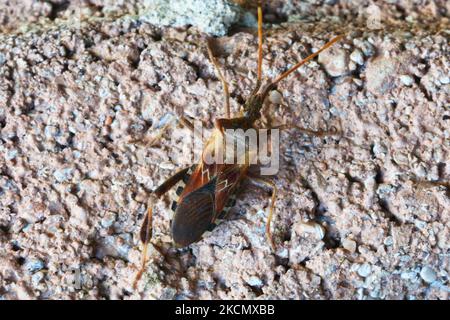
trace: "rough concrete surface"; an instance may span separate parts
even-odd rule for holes
[[[279,189],[273,228],[277,251],[272,252],[265,238],[264,228],[270,199],[269,192],[245,185],[228,220],[220,224],[206,238],[184,250],[172,247],[170,236],[170,200],[167,196],[155,205],[153,246],[149,248],[150,263],[136,291],[131,286],[139,266],[142,247],[138,235],[150,192],[182,166],[170,161],[169,154],[181,147],[170,138],[175,131],[169,130],[157,145],[145,145],[169,115],[184,114],[201,120],[211,129],[215,118],[223,115],[221,85],[207,56],[205,41],[209,36],[198,22],[202,15],[177,28],[149,24],[147,10],[152,1],[72,1],[0,1],[0,299],[226,299],[449,299],[450,197],[449,4],[446,0],[411,1],[407,0],[360,1],[354,0],[271,1],[265,7],[266,24],[263,67],[264,77],[274,77],[336,35],[345,33],[345,39],[281,83],[265,106],[263,120],[272,124],[293,123],[315,131],[339,128],[341,134],[319,138],[289,129],[281,134],[280,171],[272,179]],[[256,75],[257,39],[255,30],[238,25],[220,25],[226,36],[214,38],[214,51],[230,84],[232,110],[236,112],[252,90]],[[180,128],[176,131],[187,135],[190,131]]]

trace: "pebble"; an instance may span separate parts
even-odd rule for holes
[[[5,64],[6,60],[6,56],[2,53],[0,53],[0,66],[4,64]]]
[[[34,259],[29,261],[24,265],[29,273],[33,273],[40,270],[44,268],[44,263],[42,260],[36,259]]]
[[[70,222],[80,227],[87,227],[88,217],[87,213],[85,209],[77,205],[74,205],[71,209],[71,213]]]
[[[302,222],[296,227],[296,231],[301,234],[302,233],[310,233],[315,234],[318,239],[323,239],[325,234],[325,228],[319,224],[315,222]]]
[[[276,90],[274,90],[270,92],[269,97],[270,102],[274,104],[281,104],[282,102],[282,96],[280,92]]]
[[[421,269],[420,274],[421,277],[425,282],[430,283],[435,282],[437,278],[437,274],[436,273],[432,268],[428,266],[425,266]]]
[[[58,182],[64,182],[70,180],[72,175],[73,168],[63,168],[65,169],[56,170],[53,175]]]
[[[370,264],[368,263],[363,263],[365,264],[361,264],[358,269],[357,272],[361,277],[366,277],[370,275],[372,270],[372,268]]]
[[[110,228],[108,227],[112,226],[116,219],[116,214],[113,212],[108,212],[103,218],[101,221],[101,225],[106,228]]]
[[[401,82],[406,86],[410,86],[414,83],[414,79],[411,76],[407,75],[401,75],[400,78]]]
[[[32,275],[31,280],[34,287],[35,285],[35,287],[42,281],[44,277],[44,273],[42,272],[36,272],[36,273]]]
[[[361,51],[362,50],[356,49],[351,53],[350,58],[352,61],[360,65],[363,65],[364,63],[364,57]]]
[[[7,155],[4,157],[8,160],[11,160],[17,157],[18,153],[18,150],[17,149],[13,149],[13,150],[8,151]]]
[[[348,72],[348,54],[346,50],[340,49],[336,49],[334,50],[327,50],[319,54],[319,60],[318,58],[319,63],[323,64],[325,69],[330,76],[335,77],[341,76]]]
[[[392,236],[389,236],[385,238],[383,243],[385,244],[383,245],[390,246],[394,243],[393,238]]]
[[[450,77],[446,76],[447,77],[441,77],[439,80],[441,84],[445,85],[450,83]]]
[[[373,46],[370,42],[366,41],[359,40],[355,39],[354,42],[355,46],[359,47],[362,51],[365,56],[370,57],[374,55],[375,54],[375,50]]]
[[[363,85],[363,81],[360,79],[354,78],[353,81],[358,87],[359,85],[359,87]]]
[[[263,284],[262,280],[255,276],[253,276],[249,278],[247,282],[250,286],[257,287],[261,287]]]
[[[350,252],[353,253],[356,251],[356,242],[350,239],[344,239],[342,242],[343,247]]]
[[[366,74],[367,90],[375,94],[383,94],[393,88],[397,70],[398,62],[394,59],[380,57],[376,59],[369,62],[367,67]]]

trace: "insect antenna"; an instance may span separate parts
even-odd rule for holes
[[[264,88],[262,96],[265,97],[268,93],[274,89],[279,82],[287,77],[292,73],[305,64],[316,57],[317,56],[322,52],[330,47],[337,42],[341,40],[341,39],[345,36],[341,35],[334,38],[323,46],[319,50],[300,61],[288,70],[281,74],[270,83]]]
[[[258,13],[258,53],[257,74],[257,79],[255,88],[252,92],[251,96],[254,96],[259,90],[261,86],[262,82],[262,70],[263,48],[263,22],[262,1],[260,0],[258,2],[257,15]]]
[[[263,21],[262,6],[261,1],[258,1],[258,53],[258,61],[257,80],[257,84],[258,90],[262,80],[262,69],[263,47],[263,29],[262,25]]]

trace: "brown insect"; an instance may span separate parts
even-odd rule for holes
[[[208,49],[209,56],[216,69],[217,75],[222,82],[224,94],[224,105],[227,117],[216,119],[214,132],[206,144],[201,161],[195,166],[181,170],[154,190],[148,202],[148,210],[141,229],[140,236],[143,243],[142,266],[136,277],[134,286],[143,274],[146,262],[148,245],[152,237],[152,204],[172,188],[178,185],[177,193],[179,197],[173,207],[175,211],[171,226],[172,239],[177,247],[185,247],[200,240],[205,231],[210,230],[218,219],[222,218],[229,207],[234,206],[232,202],[239,184],[245,179],[251,179],[272,189],[272,199],[266,225],[266,233],[270,246],[275,249],[270,226],[273,215],[276,195],[276,187],[272,182],[249,176],[249,159],[255,155],[246,154],[246,161],[242,164],[209,164],[204,161],[206,155],[211,153],[220,138],[219,145],[223,145],[225,129],[241,129],[246,130],[254,127],[255,122],[261,118],[261,111],[264,102],[270,92],[276,88],[277,84],[307,62],[342,38],[342,35],[334,38],[319,50],[301,61],[262,87],[262,47],[263,41],[262,18],[262,9],[259,1],[257,10],[258,14],[258,58],[256,86],[251,95],[246,101],[239,116],[234,118],[230,116],[230,111],[228,85],[223,76],[209,44]],[[179,122],[193,130],[193,125],[187,118],[181,118]],[[296,128],[307,132],[311,131],[294,126],[281,126],[285,128]]]

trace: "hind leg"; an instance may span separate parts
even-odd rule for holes
[[[152,193],[147,203],[147,213],[145,217],[141,228],[140,235],[141,240],[143,244],[142,258],[141,267],[136,276],[132,287],[136,290],[137,284],[145,270],[145,266],[147,261],[147,249],[152,237],[152,229],[153,207],[154,203],[170,190],[174,186],[180,181],[186,177],[189,173],[189,168],[185,168],[174,175],[168,179],[156,189]]]

